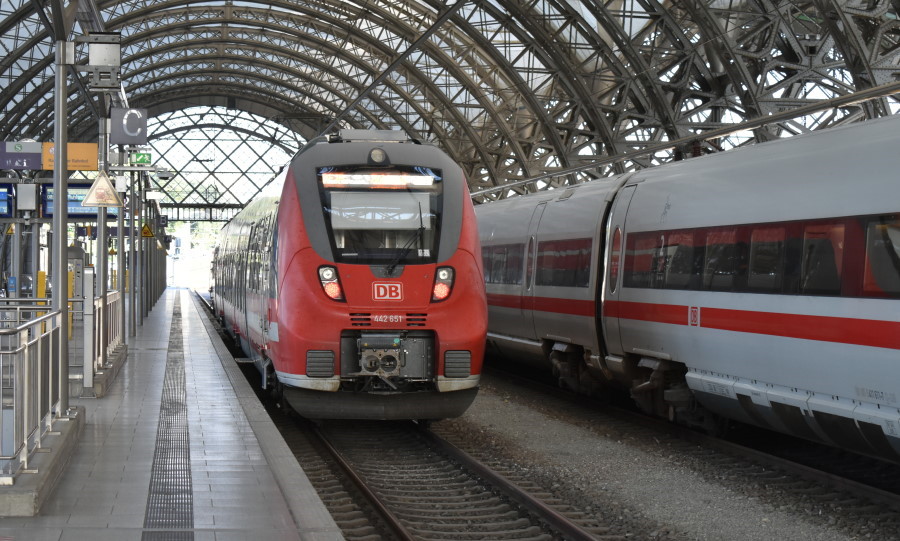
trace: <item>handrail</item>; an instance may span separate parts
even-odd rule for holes
[[[11,484],[18,473],[29,470],[29,459],[42,445],[42,438],[51,431],[54,421],[60,417],[60,398],[67,390],[59,377],[59,363],[57,357],[57,346],[60,335],[61,311],[53,311],[20,323],[14,328],[0,328],[0,484]],[[45,305],[24,306],[32,312],[46,312],[49,307]]]

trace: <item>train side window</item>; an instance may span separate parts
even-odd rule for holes
[[[490,281],[491,283],[500,284],[504,283],[504,273],[507,260],[507,246],[495,246],[493,249],[491,263],[491,272]]]
[[[845,227],[843,223],[825,223],[823,224],[811,224],[804,227],[800,283],[800,290],[801,294],[826,295],[839,295],[841,291],[841,271],[843,256]]]
[[[581,239],[571,239],[547,241],[543,241],[538,244],[536,285],[549,286],[576,287],[588,287],[590,275],[591,252],[592,238],[583,238]]]
[[[507,247],[506,267],[504,277],[504,283],[514,285],[521,285],[523,273],[523,260],[524,244],[514,244]]]
[[[868,296],[900,298],[900,215],[883,216],[873,220],[868,223],[866,234],[866,246],[865,267],[863,283],[863,295]]]
[[[531,289],[533,285],[534,271],[534,248],[535,240],[534,236],[531,236],[528,241],[526,257],[526,273],[525,278],[526,282],[525,285],[527,290]]]
[[[616,227],[613,237],[610,260],[609,279],[609,289],[611,293],[615,293],[620,269],[620,258],[622,239],[622,233],[620,228]]]
[[[489,246],[482,246],[483,279],[485,283],[491,283],[492,253],[493,247]]]
[[[665,266],[665,280],[664,287],[668,289],[687,289],[691,287],[691,280],[694,274],[694,234],[690,231],[672,231],[665,235],[663,260],[657,263]]]
[[[270,274],[269,293],[269,298],[273,299],[277,298],[278,286],[278,268],[277,264],[278,258],[278,233],[277,214],[273,214],[271,220],[271,237],[269,270]]]
[[[523,273],[523,258],[524,244],[486,246],[482,248],[482,256],[484,263],[484,278],[486,283],[516,285],[521,285]]]
[[[733,228],[713,230],[706,233],[705,252],[705,260],[703,274],[703,289],[727,291],[734,289],[735,280],[738,270],[738,260],[739,256],[737,242],[737,231]]]
[[[661,237],[659,233],[634,233],[626,235],[626,245],[623,283],[624,287],[637,288],[651,287],[651,276],[656,255],[660,248],[660,241]]]
[[[757,227],[751,231],[749,263],[748,288],[753,291],[777,293],[781,292],[784,274],[783,269],[785,231],[784,227]]]

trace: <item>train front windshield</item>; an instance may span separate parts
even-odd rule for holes
[[[383,265],[398,265],[432,263],[436,261],[442,213],[442,179],[440,171],[421,167],[408,167],[374,168],[367,166],[320,167],[317,173],[324,214],[336,262]]]

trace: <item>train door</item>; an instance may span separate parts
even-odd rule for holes
[[[622,285],[622,269],[624,265],[625,239],[624,228],[627,211],[636,186],[632,185],[621,189],[615,199],[606,230],[607,246],[605,273],[601,295],[602,307],[603,334],[607,352],[613,355],[622,355],[622,350],[618,316],[616,317],[618,303]]]
[[[536,261],[537,243],[536,239],[538,228],[546,206],[546,202],[541,202],[534,210],[528,228],[526,240],[525,277],[523,281],[522,304],[522,331],[526,334],[527,338],[536,339],[537,335],[534,325],[534,309],[535,305],[534,288],[536,269]]]

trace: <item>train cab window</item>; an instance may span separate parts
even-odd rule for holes
[[[863,295],[867,296],[900,298],[900,215],[882,216],[868,222],[866,233],[866,247],[865,266],[863,282]]]
[[[785,227],[757,227],[752,230],[750,240],[749,270],[748,277],[748,289],[759,292],[778,292],[782,290],[784,274],[783,269],[785,234]]]
[[[440,171],[421,167],[370,168],[366,166],[319,167],[318,174],[321,199],[327,228],[336,262],[366,264],[411,264],[434,263],[437,257],[442,213],[442,179]]]
[[[800,292],[804,294],[823,295],[839,295],[841,291],[841,269],[843,260],[844,238],[845,227],[843,223],[827,223],[823,224],[812,224],[804,226],[800,282]]]
[[[590,273],[592,238],[583,238],[581,239],[572,239],[545,241],[539,242],[537,252],[537,271],[534,284],[545,286],[580,287],[589,287]]]

